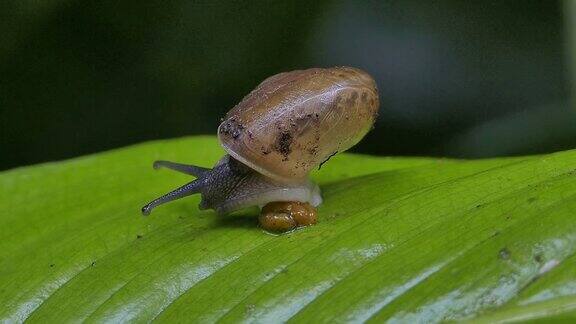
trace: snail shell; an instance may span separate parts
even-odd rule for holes
[[[336,67],[332,68],[315,68],[282,73],[269,77],[232,109],[226,115],[218,129],[219,142],[231,156],[251,168],[275,180],[288,183],[303,181],[310,171],[336,153],[344,151],[358,143],[372,127],[377,115],[379,104],[376,83],[368,74],[358,69],[349,67]]]

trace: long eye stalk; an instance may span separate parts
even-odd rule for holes
[[[174,200],[176,200],[187,196],[195,194],[200,192],[201,186],[201,182],[198,180],[194,180],[154,200],[146,205],[142,209],[142,214],[148,216],[152,209],[158,206]]]

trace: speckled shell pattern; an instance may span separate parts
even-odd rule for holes
[[[349,67],[335,67],[333,68],[317,68],[281,73],[266,79],[237,105],[227,113],[218,130],[219,142],[231,156],[255,170],[280,182],[294,182],[303,181],[312,170],[335,154],[346,150],[358,143],[372,127],[377,116],[379,101],[376,83],[365,71]]]

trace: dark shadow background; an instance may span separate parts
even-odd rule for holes
[[[381,113],[375,129],[354,151],[384,155],[430,155],[464,157],[482,157],[536,153],[576,147],[576,111],[570,104],[570,33],[567,3],[547,0],[489,1],[249,1],[192,1],[176,0],[148,1],[5,0],[0,3],[0,169],[81,155],[149,140],[196,134],[214,134],[221,117],[264,78],[279,72],[316,66],[350,65],[365,69],[377,79],[381,95]]]

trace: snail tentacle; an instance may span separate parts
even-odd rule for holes
[[[169,169],[186,174],[194,176],[198,178],[212,169],[206,168],[193,165],[184,164],[162,160],[158,160],[153,163],[153,169],[165,168]]]
[[[153,208],[171,201],[195,194],[200,192],[202,188],[202,180],[194,180],[154,200],[146,205],[142,209],[142,214],[146,216],[149,215]]]

